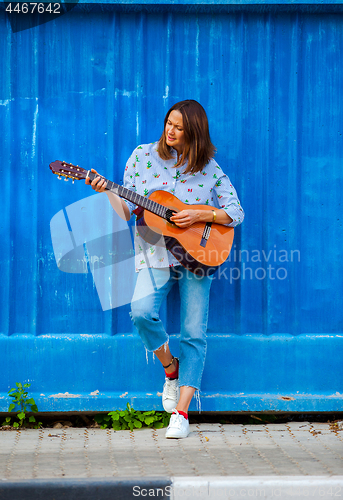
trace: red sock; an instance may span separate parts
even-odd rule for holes
[[[178,360],[176,360],[177,366],[175,370],[171,373],[169,373],[169,374],[165,372],[166,373],[166,377],[173,380],[173,379],[177,379],[178,377],[179,368],[179,364]]]
[[[180,415],[181,415],[186,419],[188,419],[188,414],[185,412],[178,410],[177,410]]]

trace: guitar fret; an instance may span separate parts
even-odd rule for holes
[[[160,204],[141,195],[140,194],[106,179],[104,178],[107,183],[106,189],[111,190],[116,193],[121,197],[161,217],[166,219],[166,207]],[[92,172],[90,172],[88,176],[91,181],[93,181],[97,175]]]
[[[166,219],[166,216],[169,211],[165,206],[142,195],[132,190],[111,181],[100,175],[89,170],[86,170],[74,165],[64,162],[58,161],[50,164],[50,169],[55,173],[65,177],[70,177],[73,179],[87,179],[92,183],[96,177],[99,177],[106,182],[106,190],[110,191],[131,202],[151,212],[160,217]]]
[[[154,213],[156,211],[156,207],[155,207],[153,202],[151,201],[153,200],[147,200],[147,209]]]
[[[157,208],[157,213],[160,217],[165,218],[166,218],[166,208],[162,205],[158,205]]]

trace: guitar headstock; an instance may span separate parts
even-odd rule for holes
[[[52,173],[58,175],[59,178],[64,177],[66,181],[70,178],[74,180],[86,179],[88,171],[76,165],[76,166],[70,163],[67,163],[63,161],[56,161],[48,165],[52,171]]]

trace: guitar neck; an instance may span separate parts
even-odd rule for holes
[[[168,209],[164,206],[145,197],[129,189],[115,183],[103,177],[102,178],[107,182],[106,189],[133,203],[154,214],[166,219],[168,214],[167,213]],[[88,172],[88,177],[91,181],[99,175],[92,172]]]

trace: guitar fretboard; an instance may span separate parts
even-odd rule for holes
[[[107,178],[102,178],[107,182],[106,189],[113,192],[123,198],[157,215],[162,218],[167,219],[170,215],[170,210],[164,206],[126,188],[106,179]],[[99,175],[93,173],[93,172],[89,172],[88,177],[92,180]]]

